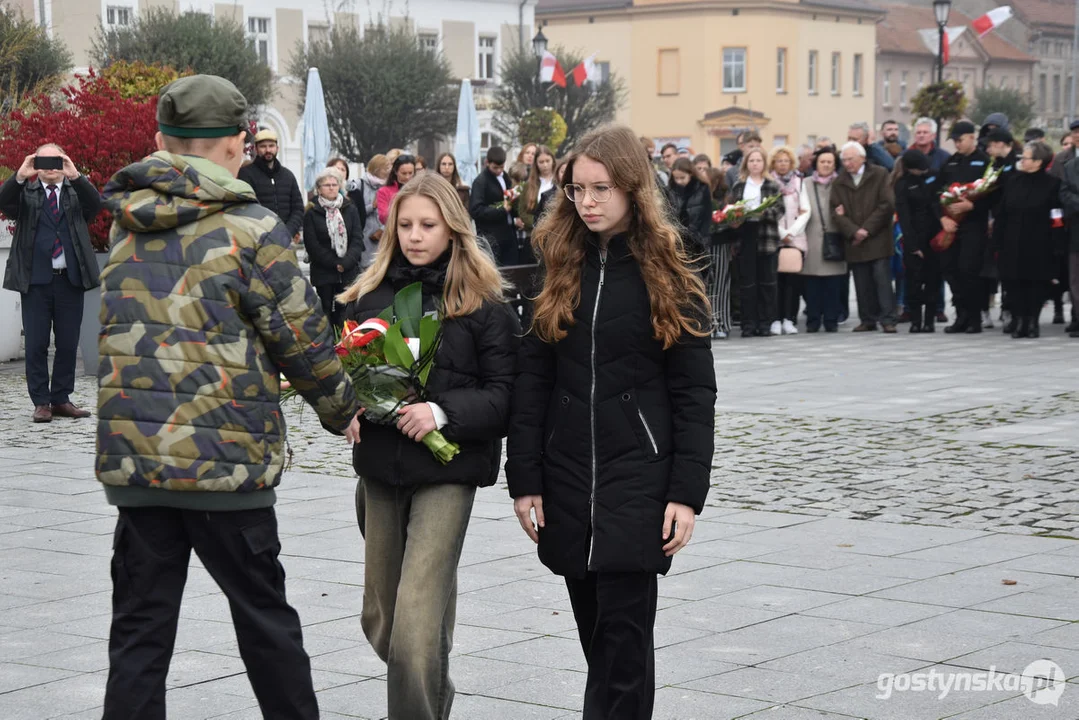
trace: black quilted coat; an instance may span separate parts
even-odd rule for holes
[[[666,352],[653,335],[647,289],[624,236],[612,239],[604,262],[594,241],[589,244],[582,273],[580,301],[567,336],[553,346],[527,334],[521,348],[511,416],[506,471],[511,496],[542,495],[546,526],[540,530],[539,557],[554,573],[579,579],[588,572],[667,572],[672,560],[663,555],[662,523],[667,502],[675,501],[701,511],[708,491],[713,447],[716,384],[709,338],[686,336]]]
[[[518,317],[507,304],[487,304],[466,317],[443,321],[443,336],[427,385],[431,401],[441,406],[449,421],[442,431],[446,438],[461,445],[461,453],[443,467],[423,444],[410,439],[394,427],[374,424],[361,419],[361,442],[353,447],[353,465],[359,476],[393,485],[453,483],[487,486],[494,484],[501,455],[501,439],[505,436],[520,332]],[[434,310],[441,298],[449,253],[427,267],[413,267],[400,254],[393,262],[382,285],[346,308],[346,317],[360,322],[375,317],[392,303],[396,291],[417,281],[424,284],[424,311]]]

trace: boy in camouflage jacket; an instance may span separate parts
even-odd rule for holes
[[[252,188],[235,178],[243,157],[247,102],[233,85],[220,77],[199,75],[180,79],[163,90],[157,107],[159,152],[118,172],[104,189],[105,202],[115,215],[110,258],[102,274],[97,473],[110,503],[119,507],[112,565],[114,584],[109,673],[104,718],[165,718],[165,682],[192,548],[229,599],[240,651],[257,699],[266,716],[314,719],[318,712],[298,616],[286,600],[273,502],[284,464],[285,424],[279,407],[279,377],[282,373],[315,409],[325,427],[358,441],[357,401],[336,355],[331,328],[290,247],[291,235],[275,214],[259,206]]]

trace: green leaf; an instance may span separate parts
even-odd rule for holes
[[[406,337],[419,338],[419,325],[422,314],[422,284],[418,282],[408,285],[397,292],[394,301],[394,312],[397,321],[400,325],[402,334]]]
[[[390,305],[381,312],[377,317],[385,322],[389,325],[394,324],[394,309],[393,305]]]
[[[387,362],[391,364],[407,370],[411,369],[414,362],[412,354],[405,341],[399,324],[395,324],[388,329],[385,336],[384,347],[384,352]]]
[[[434,316],[424,316],[420,321],[419,333],[421,353],[421,359],[429,355],[426,363],[420,367],[418,375],[421,384],[425,386],[429,375],[434,365],[434,353],[429,350],[438,340],[440,321]]]

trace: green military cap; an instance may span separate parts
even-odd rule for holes
[[[216,138],[236,135],[248,128],[246,99],[230,80],[214,75],[195,75],[177,79],[165,87],[160,94],[157,110],[157,121],[161,132],[166,135],[188,138]]]

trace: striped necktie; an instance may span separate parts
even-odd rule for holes
[[[54,221],[59,221],[58,193],[56,185],[50,185],[46,187],[47,193],[47,207]],[[57,259],[62,255],[63,249],[59,234],[57,234],[52,248],[52,258]]]

